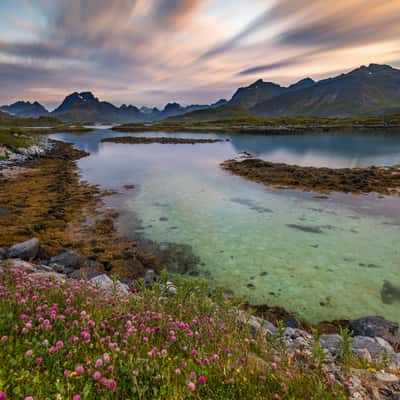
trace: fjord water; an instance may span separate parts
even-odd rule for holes
[[[332,195],[327,199],[312,193],[273,190],[231,175],[219,167],[220,162],[238,156],[239,152],[248,151],[263,159],[291,164],[340,167],[400,164],[400,134],[370,134],[364,133],[291,136],[266,136],[229,134],[217,135],[149,133],[138,135],[189,137],[218,137],[231,139],[220,143],[187,145],[99,143],[103,137],[131,135],[104,130],[97,130],[84,135],[56,134],[54,138],[72,142],[78,147],[91,153],[78,162],[83,179],[106,188],[121,189],[124,184],[135,184],[135,190],[124,191],[123,201],[118,203],[123,212],[122,230],[133,238],[138,234],[137,218],[141,220],[140,233],[143,237],[161,243],[169,242],[189,245],[195,255],[201,259],[200,272],[254,303],[281,306],[311,321],[355,317],[376,314],[400,322],[399,302],[385,303],[380,296],[385,280],[400,287],[400,197],[379,198],[374,196]]]

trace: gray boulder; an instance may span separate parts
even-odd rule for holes
[[[89,280],[100,289],[106,291],[127,294],[129,293],[129,287],[125,284],[124,284],[119,281],[114,282],[112,279],[105,274],[101,274]]]
[[[400,346],[400,333],[399,326],[397,323],[387,320],[382,317],[376,316],[370,316],[350,321],[349,326],[354,335],[357,336],[380,337],[384,339],[388,342],[393,346]]]
[[[320,340],[319,338],[321,347],[325,352],[329,352],[332,356],[338,356],[341,351],[343,347],[343,341],[342,337],[338,334],[324,334],[326,335],[321,335]]]
[[[264,325],[264,329],[266,330],[268,334],[274,335],[274,336],[279,334],[279,329],[273,324],[269,321],[265,321]]]
[[[16,244],[10,247],[8,252],[10,258],[18,258],[24,260],[29,260],[34,258],[37,256],[39,249],[39,240],[35,238]]]
[[[381,338],[375,338],[363,336],[355,336],[352,340],[352,350],[359,355],[360,351],[367,350],[373,359],[377,360],[381,360],[385,356],[390,356],[391,358],[395,356],[395,353],[392,347],[388,342]]]
[[[64,267],[72,272],[74,269],[78,269],[83,260],[81,256],[71,251],[66,251],[51,258],[49,262],[49,265],[54,266],[55,270],[57,268],[56,266]]]

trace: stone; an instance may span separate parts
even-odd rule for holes
[[[264,328],[267,332],[268,333],[275,336],[279,334],[279,329],[269,321],[265,321],[264,324]]]
[[[57,280],[61,282],[65,282],[66,278],[66,276],[65,275],[54,272],[35,272],[30,275],[30,276],[42,279],[50,279]]]
[[[37,256],[39,249],[39,240],[35,238],[16,244],[10,247],[8,252],[10,258],[18,258],[24,260],[29,260],[34,258]]]
[[[104,269],[103,265],[95,261],[91,260],[86,260],[86,262],[84,266],[79,269],[76,269],[72,272],[68,274],[69,277],[73,279],[87,279],[89,280],[104,273]]]
[[[83,258],[77,254],[71,251],[66,251],[51,258],[49,262],[49,265],[54,265],[56,267],[55,268],[59,268],[64,267],[72,272],[72,270],[79,268],[79,267],[83,260]]]
[[[147,288],[151,288],[156,281],[157,279],[154,270],[150,269],[148,270],[147,270],[144,277],[145,287]]]
[[[343,347],[343,341],[342,337],[338,334],[327,334],[325,335],[321,335],[320,339],[320,343],[321,347],[323,350],[328,352],[332,355],[335,356],[339,355],[339,354]]]
[[[7,257],[7,253],[6,249],[2,248],[0,248],[0,260],[6,259]]]
[[[167,291],[169,294],[176,295],[177,293],[177,289],[174,283],[170,281],[167,281],[166,284]]]
[[[400,333],[399,326],[397,323],[387,320],[382,317],[376,316],[371,316],[362,318],[355,320],[349,321],[349,327],[355,336],[381,337],[388,342],[393,346],[400,346]]]
[[[395,384],[400,382],[400,378],[397,376],[393,374],[387,373],[382,371],[378,371],[375,375],[376,379],[382,383],[387,384]]]
[[[35,267],[29,262],[19,259],[10,259],[9,262],[11,269],[20,269],[27,273],[32,273],[36,271]]]
[[[284,327],[290,327],[288,328],[298,329],[300,328],[300,324],[298,320],[296,318],[292,317],[289,317],[285,319],[283,323]]]
[[[387,341],[385,344],[383,339],[377,341],[377,338],[373,338],[364,336],[355,336],[352,340],[352,350],[355,352],[365,349],[369,352],[372,358],[377,360],[381,359],[385,355],[393,356],[395,355],[394,351],[392,347]]]
[[[114,282],[114,281],[105,274],[101,274],[89,280],[93,283],[93,284],[97,286],[99,289],[111,292],[117,291],[115,292],[119,293],[128,294],[129,292],[129,287],[125,284],[124,284],[119,281]]]

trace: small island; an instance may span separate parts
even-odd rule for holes
[[[325,193],[338,192],[358,194],[362,194],[377,193],[383,195],[394,195],[399,194],[400,182],[400,166],[380,167],[373,166],[362,168],[337,168],[315,167],[292,165],[281,163],[274,163],[253,158],[248,158],[241,160],[228,160],[221,164],[222,168],[246,179],[279,189],[297,189]]]
[[[138,144],[191,144],[193,145],[196,144],[215,143],[220,142],[229,141],[229,139],[202,139],[184,138],[162,137],[133,137],[125,136],[123,137],[114,137],[102,139],[101,142],[119,143]]]

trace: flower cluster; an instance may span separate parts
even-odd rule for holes
[[[48,277],[36,276],[19,269],[0,268],[0,351],[2,367],[0,371],[0,399],[35,399],[54,398],[78,400],[83,399],[139,398],[143,399],[188,398],[268,398],[283,399],[293,395],[296,382],[302,381],[311,387],[316,377],[290,369],[287,361],[258,364],[251,360],[261,353],[256,341],[248,339],[247,331],[238,328],[235,319],[222,302],[217,303],[209,298],[207,288],[198,280],[182,281],[177,295],[168,297],[157,286],[151,290],[144,289],[139,293],[120,296],[101,291],[86,280],[57,281]],[[339,399],[343,389],[318,380],[318,389],[323,399]]]

